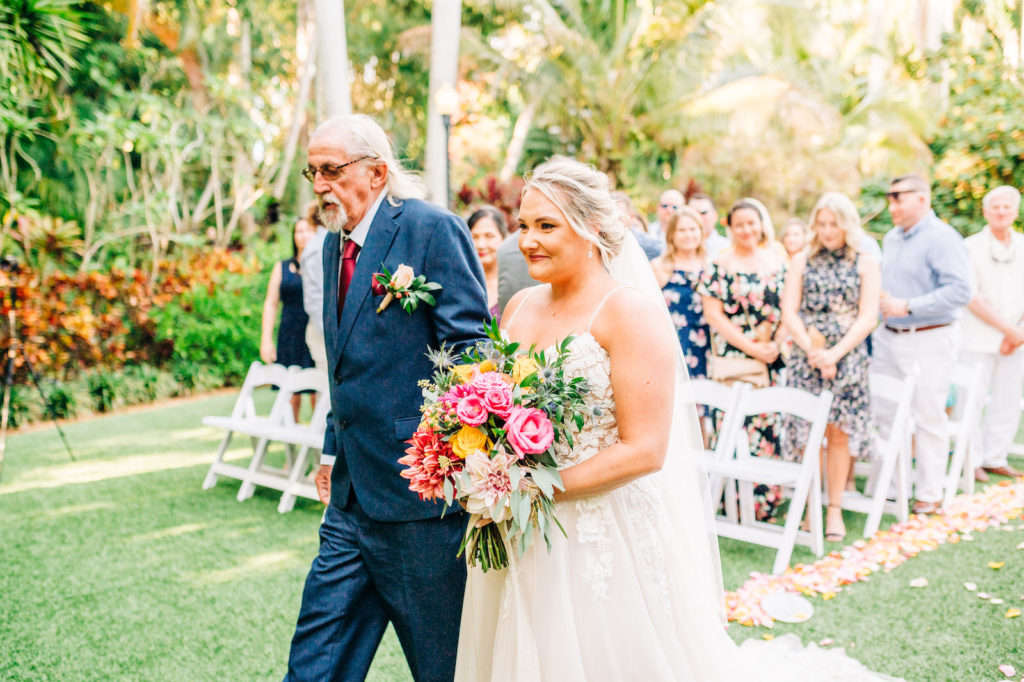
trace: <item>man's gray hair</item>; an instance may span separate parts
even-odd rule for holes
[[[1017,211],[1019,211],[1021,202],[1021,194],[1019,190],[1014,187],[1008,185],[1004,185],[995,188],[984,195],[983,201],[983,208],[989,208],[993,202],[1001,198],[1007,199],[1015,206]]]
[[[330,118],[319,125],[311,135],[311,139],[324,135],[337,136],[346,153],[354,159],[361,157],[370,157],[384,163],[387,167],[386,195],[390,204],[397,205],[403,200],[409,198],[424,199],[427,195],[427,188],[418,174],[405,168],[397,158],[392,141],[384,130],[371,117],[361,114],[351,114]]]
[[[914,173],[895,177],[890,181],[890,188],[898,184],[903,183],[909,185],[909,189],[917,191],[923,194],[930,202],[931,194],[931,186],[927,179],[923,176],[919,174]]]

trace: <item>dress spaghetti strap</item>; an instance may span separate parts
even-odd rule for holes
[[[587,327],[586,333],[590,334],[592,325],[598,314],[608,299],[617,291],[622,289],[629,288],[625,285],[621,285],[613,289],[606,294],[595,309],[591,317]]]
[[[503,326],[506,328],[511,325],[518,313],[529,298],[542,285],[539,285],[529,288],[528,292],[508,319]]]

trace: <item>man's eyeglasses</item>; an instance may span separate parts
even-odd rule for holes
[[[908,189],[904,190],[892,191],[886,193],[885,196],[889,199],[894,201],[898,201],[902,195],[917,193],[921,192],[923,190],[915,189]]]
[[[662,203],[661,202],[660,207],[660,208],[665,209],[678,210],[680,207],[677,205]]]
[[[302,174],[309,182],[314,182],[318,171],[324,179],[329,182],[337,180],[345,168],[360,161],[370,158],[370,156],[364,156],[340,165],[324,164],[318,167],[311,165],[302,170]]]

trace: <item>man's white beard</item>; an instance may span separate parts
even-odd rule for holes
[[[325,194],[318,197],[319,205],[318,217],[321,223],[330,231],[336,233],[340,233],[348,222],[347,214],[344,208],[338,199],[332,194]],[[336,207],[331,211],[324,210],[327,203]]]

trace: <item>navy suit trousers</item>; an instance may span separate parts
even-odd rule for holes
[[[320,551],[312,565],[305,584],[296,630],[292,641],[286,682],[364,681],[388,622],[393,624],[416,682],[447,682],[453,679],[466,571],[464,561],[456,556],[466,527],[466,516],[453,511],[444,518],[405,522],[380,522],[367,517],[353,493],[343,508],[329,504],[320,531]]]

